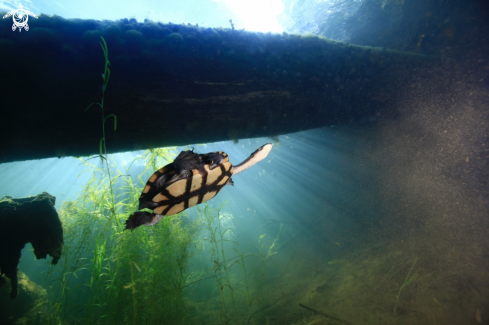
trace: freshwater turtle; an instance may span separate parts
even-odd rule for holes
[[[149,208],[153,213],[142,211],[135,212],[126,221],[126,229],[132,230],[141,225],[151,226],[159,222],[163,216],[176,214],[186,209],[211,199],[227,184],[234,185],[231,177],[245,170],[266,157],[272,148],[272,144],[265,144],[254,152],[239,165],[233,166],[225,152],[213,152],[205,154],[198,154],[192,151],[182,151],[172,163],[168,164],[157,171],[148,179],[139,199],[139,209]]]

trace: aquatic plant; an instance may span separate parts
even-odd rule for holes
[[[53,305],[47,324],[57,324],[65,322],[75,316],[84,323],[95,322],[103,324],[151,323],[182,324],[188,323],[185,300],[184,287],[188,276],[186,270],[190,254],[188,249],[197,230],[197,224],[189,222],[184,215],[166,217],[158,226],[144,228],[134,233],[124,232],[124,221],[138,204],[138,196],[144,184],[134,185],[130,177],[124,177],[123,172],[115,168],[115,164],[111,164],[112,173],[117,178],[113,181],[115,192],[115,220],[107,228],[107,224],[112,217],[109,209],[111,193],[107,175],[101,177],[100,168],[85,162],[89,168],[96,168],[77,201],[64,203],[59,213],[65,230],[66,252],[60,260],[61,268],[50,267],[46,281],[51,288]]]
[[[244,275],[245,285],[245,289],[244,293],[245,293],[248,300],[249,306],[251,307],[255,298],[251,296],[248,283],[248,278],[245,265],[245,261],[244,259],[245,255],[241,253],[237,250],[233,248],[233,249],[238,255],[239,259],[236,259],[236,263],[241,266],[242,269],[245,276]],[[253,254],[246,254],[249,255],[255,255]],[[236,289],[240,291],[242,290],[238,289]]]
[[[417,258],[415,258],[407,275],[403,283],[399,289],[398,295],[396,297],[396,301],[394,309],[394,314],[396,314],[397,308],[400,300],[400,296],[403,289],[404,289],[408,286],[416,281],[420,280],[427,277],[431,275],[432,274],[429,274],[421,278],[419,278],[417,270],[413,272],[415,265],[417,261]]]
[[[141,160],[145,161],[145,169],[143,173],[147,171],[153,171],[157,170],[163,166],[167,163],[173,161],[176,156],[173,152],[177,147],[168,147],[166,148],[152,148],[144,151],[142,155],[136,158],[133,162]]]
[[[223,238],[228,231],[234,232],[235,231],[231,228],[222,229],[221,224],[222,217],[220,213],[223,206],[219,206],[216,213],[205,204],[202,210],[198,206],[198,212],[203,222],[203,229],[209,231],[208,241],[210,244],[210,257],[215,277],[219,295],[220,305],[220,316],[222,324],[227,324],[232,320],[235,324],[237,323],[234,290],[230,280],[229,269],[226,263],[226,258],[224,246],[224,242],[233,242],[232,240]],[[227,299],[230,299],[231,305],[233,309],[233,316],[228,316],[226,304]]]
[[[197,206],[197,214],[201,227],[200,237],[196,241],[196,246],[203,251],[208,250],[208,256],[211,267],[207,270],[203,269],[189,275],[186,287],[192,286],[204,280],[214,278],[216,285],[209,298],[199,298],[199,303],[205,303],[205,307],[201,307],[206,314],[193,321],[217,324],[246,324],[251,317],[252,306],[254,301],[258,301],[250,287],[250,276],[254,271],[247,271],[245,260],[259,255],[254,253],[241,253],[238,249],[239,243],[230,238],[235,235],[235,227],[228,221],[233,221],[232,214],[220,213],[224,205],[212,210],[206,203],[201,206]],[[200,258],[206,256],[204,251]],[[239,264],[240,268],[232,267]],[[211,311],[219,310],[218,314]],[[230,257],[233,252],[237,255]]]
[[[255,273],[260,274],[266,281],[265,271],[269,258],[278,252],[273,250],[277,242],[283,233],[283,224],[280,224],[279,231],[273,241],[269,247],[265,242],[265,238],[266,234],[263,234],[259,237],[258,242],[260,246],[258,257],[259,255],[260,262],[258,266],[254,268]]]
[[[185,324],[189,322],[186,307],[184,289],[187,276],[186,270],[190,254],[188,249],[197,230],[196,224],[187,221],[184,214],[167,217],[156,226],[143,229],[134,233],[124,232],[124,221],[138,206],[138,199],[147,177],[146,172],[153,172],[150,168],[171,156],[170,149],[155,149],[143,157],[147,167],[143,173],[138,176],[139,184],[134,184],[130,174],[130,169],[134,161],[122,171],[111,157],[107,155],[105,136],[105,123],[109,117],[114,117],[114,129],[117,124],[115,115],[104,116],[104,96],[110,75],[107,45],[102,37],[102,46],[105,60],[104,83],[102,101],[96,104],[102,108],[103,135],[100,141],[99,154],[101,167],[91,163],[90,159],[81,161],[92,175],[75,201],[64,202],[59,212],[65,234],[65,250],[58,267],[50,267],[46,273],[45,285],[50,287],[51,310],[42,324],[84,323],[111,324]]]
[[[95,102],[90,104],[85,110],[86,111],[93,105],[97,105],[101,108],[102,122],[102,137],[99,143],[99,157],[101,161],[102,166],[105,159],[106,165],[106,170],[109,176],[108,178],[110,185],[110,189],[113,199],[113,192],[112,179],[110,176],[110,170],[107,159],[106,141],[105,126],[106,121],[111,117],[115,118],[114,119],[114,130],[118,129],[117,128],[117,119],[116,115],[112,114],[105,116],[104,104],[105,96],[105,92],[107,88],[108,83],[110,79],[110,62],[108,58],[108,48],[105,39],[101,37],[102,42],[99,42],[101,46],[103,51],[105,64],[104,65],[104,72],[102,76],[104,83],[102,87],[102,93],[101,102]],[[110,222],[115,214],[114,200],[112,199],[109,207],[112,214]]]

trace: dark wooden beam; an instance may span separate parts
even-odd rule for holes
[[[411,84],[409,74],[414,69],[422,69],[436,65],[435,60],[417,54],[351,45],[316,37],[282,34],[268,34],[174,24],[138,23],[134,20],[104,21],[66,19],[42,15],[37,19],[29,19],[30,31],[12,32],[10,20],[0,20],[0,58],[3,63],[0,84],[2,115],[0,162],[52,157],[89,155],[98,153],[102,129],[100,110],[96,105],[85,111],[88,105],[101,99],[103,55],[99,42],[102,35],[107,41],[112,73],[105,97],[106,114],[116,114],[118,125],[114,132],[112,119],[106,123],[108,152],[117,152],[148,148],[277,135],[320,127],[340,124],[372,117],[392,118],[391,106],[395,101],[396,91]]]

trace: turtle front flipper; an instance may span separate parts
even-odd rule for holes
[[[205,163],[210,165],[209,167],[211,170],[222,164],[223,160],[224,162],[224,157],[221,153],[217,152],[213,152],[203,155],[203,159]]]
[[[126,229],[130,229],[131,231],[138,227],[142,225],[149,226],[151,226],[159,222],[163,217],[163,215],[160,215],[152,214],[148,212],[136,212],[130,216],[126,222]]]
[[[185,174],[186,171],[189,171],[193,169],[200,169],[203,163],[201,158],[199,154],[195,153],[192,151],[182,151],[177,157],[174,161],[173,164],[175,168],[177,174]]]
[[[201,169],[203,166],[203,162],[200,155],[191,151],[182,151],[177,157],[174,161],[173,164],[175,171],[174,175],[165,183],[165,187],[180,180],[188,178],[192,176],[191,169]]]

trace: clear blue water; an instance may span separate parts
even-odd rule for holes
[[[134,2],[128,1],[85,1],[81,2],[71,1],[8,1],[2,0],[0,4],[0,8],[7,11],[17,9],[18,3],[22,3],[24,7],[37,15],[41,13],[61,16],[68,19],[72,18],[105,20],[116,20],[126,18],[134,18],[141,22],[147,19],[154,21],[166,23],[170,22],[178,24],[185,23],[197,24],[204,27],[230,27],[229,19],[232,19],[236,29],[245,29],[250,31],[271,32],[279,33],[284,30],[277,18],[283,11],[283,3],[277,0],[257,1],[233,1],[229,0],[213,1],[204,0],[160,1],[147,0]]]

